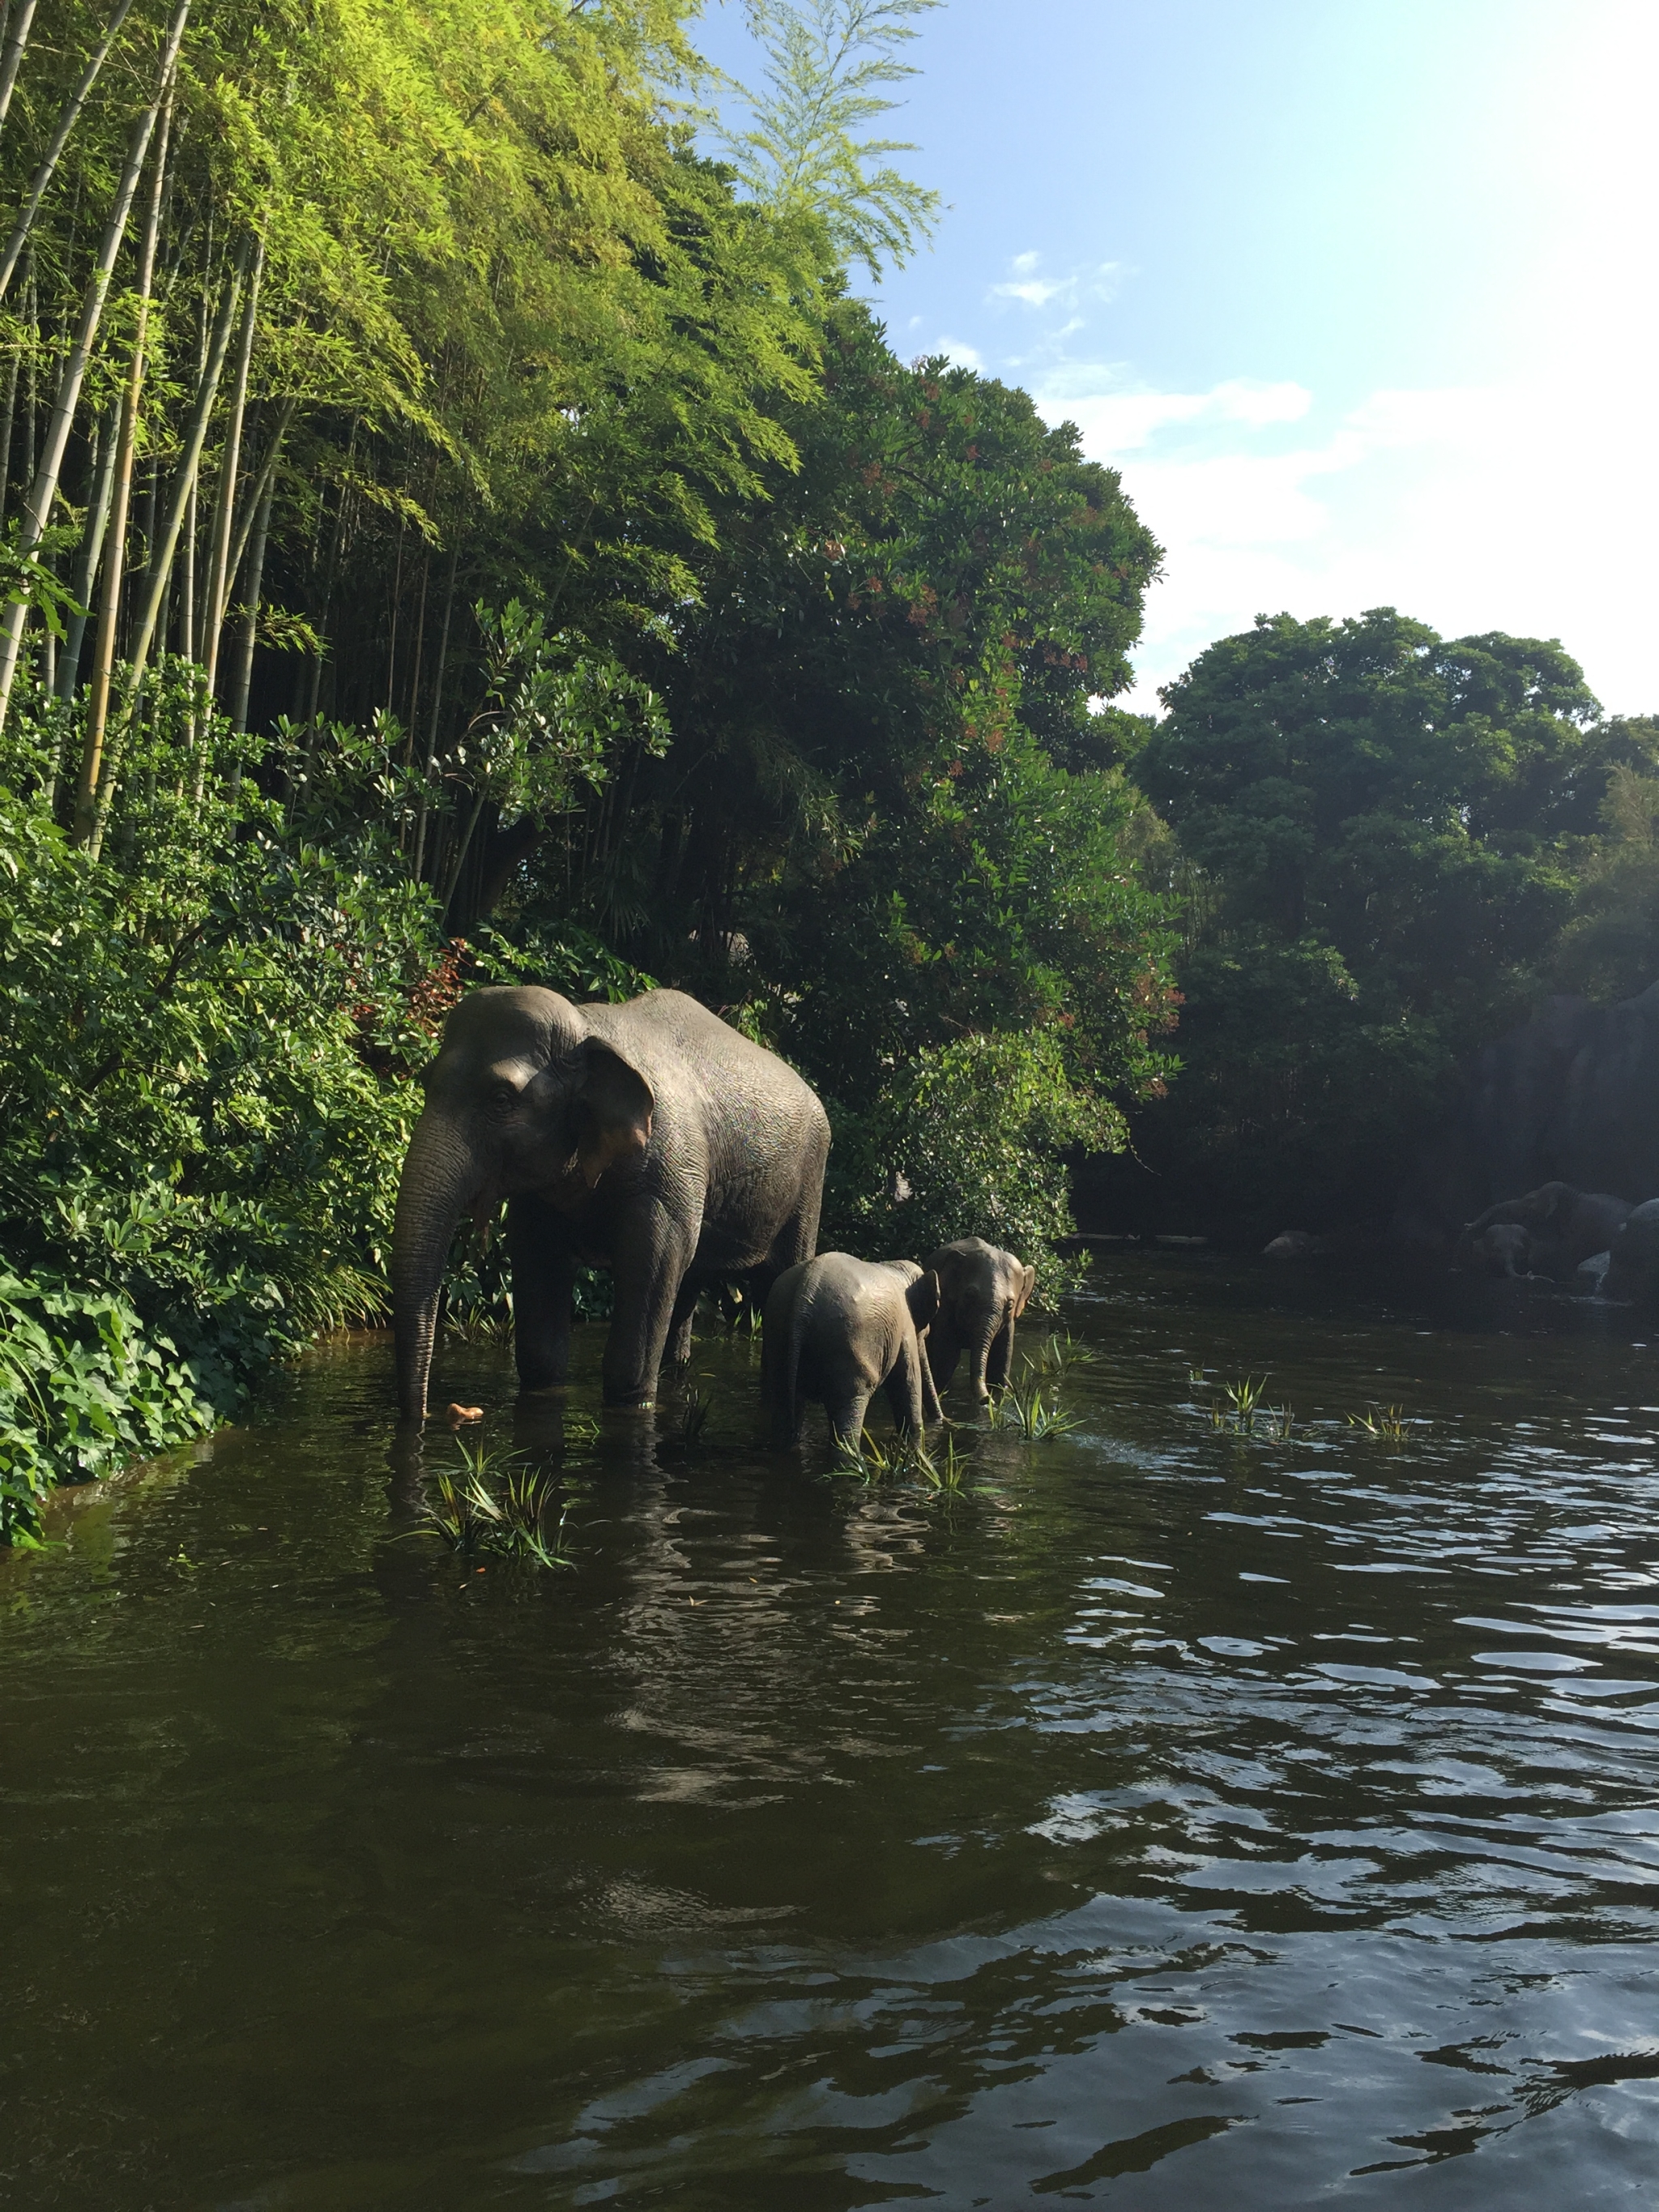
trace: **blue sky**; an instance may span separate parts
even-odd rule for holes
[[[1612,711],[1659,711],[1659,6],[1652,0],[954,0],[922,17],[892,135],[918,142],[908,170],[946,201],[933,246],[870,293],[901,355],[940,351],[1030,389],[1048,419],[1076,421],[1091,457],[1112,464],[1166,550],[1166,574],[1150,595],[1134,703],[1143,705],[1206,643],[1280,607],[1304,617],[1391,603],[1452,635],[1494,628],[1562,639]],[[713,0],[695,37],[708,57],[742,77],[754,64],[735,0]]]

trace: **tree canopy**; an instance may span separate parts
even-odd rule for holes
[[[1443,1099],[1458,1062],[1519,1014],[1551,974],[1613,773],[1637,756],[1628,728],[1604,723],[1578,668],[1558,643],[1490,634],[1450,641],[1385,607],[1346,621],[1268,618],[1209,647],[1164,694],[1167,712],[1136,759],[1135,774],[1174,836],[1167,854],[1188,914],[1178,1047],[1184,1069],[1167,1109],[1140,1125],[1147,1160],[1182,1183],[1185,1206],[1249,1227],[1364,1218],[1387,1206],[1402,1146]]]

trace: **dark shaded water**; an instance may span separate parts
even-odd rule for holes
[[[271,1396],[260,1423],[62,1516],[66,1549],[0,1568],[0,2194],[9,2205],[380,2212],[380,2208],[1006,2206],[1042,2200],[1239,2212],[1325,2204],[1490,2208],[1646,2205],[1659,2190],[1659,1356],[1627,1316],[1511,1285],[1447,1287],[1445,1311],[1317,1275],[1126,1255],[1067,1316],[1100,1356],[1065,1386],[1083,1427],[1048,1443],[986,1437],[975,1465],[998,1489],[953,1506],[818,1480],[757,1450],[756,1356],[744,1342],[700,1341],[694,1376],[716,1403],[689,1462],[636,1416],[567,1446],[579,1571],[465,1571],[433,1544],[393,1539],[386,1346],[373,1339],[322,1352]],[[1191,1367],[1232,1376],[1267,1370],[1304,1425],[1286,1445],[1217,1435]],[[514,1432],[506,1361],[461,1347],[447,1354],[442,1390],[486,1403],[492,1441]],[[1425,1423],[1396,1449],[1341,1425],[1369,1400],[1400,1401]],[[597,1404],[598,1332],[586,1331],[573,1409]],[[550,1449],[562,1415],[544,1408],[520,1441]]]

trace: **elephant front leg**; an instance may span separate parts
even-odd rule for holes
[[[615,1310],[603,1360],[604,1402],[609,1406],[644,1407],[653,1403],[677,1302],[695,1251],[701,1224],[676,1222],[659,1205],[624,1227],[615,1245],[612,1271],[616,1293]]]
[[[574,1261],[561,1219],[553,1209],[532,1194],[512,1197],[507,1207],[507,1243],[512,1272],[516,1364],[521,1390],[532,1391],[562,1385],[568,1376],[573,1300]]]

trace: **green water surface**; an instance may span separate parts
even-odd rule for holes
[[[570,1395],[518,1409],[504,1352],[447,1346],[438,1395],[483,1404],[487,1438],[555,1460],[570,1486],[573,1572],[463,1563],[408,1530],[410,1466],[394,1442],[386,1340],[331,1346],[270,1389],[254,1423],[57,1514],[62,1548],[0,1565],[0,2197],[8,2206],[325,2212],[613,2204],[696,2212],[1098,2203],[1131,2212],[1278,2212],[1306,2205],[1601,2209],[1659,2198],[1659,1325],[1534,1285],[1359,1284],[1335,1271],[1128,1253],[1103,1261],[1065,1321],[1097,1355],[1063,1385],[1079,1428],[1053,1442],[978,1435],[969,1498],[831,1480],[826,1447],[793,1461],[762,1449],[756,1346],[702,1338],[690,1377],[713,1407],[689,1456],[672,1393],[655,1418],[597,1413],[599,1332],[582,1330]],[[1288,1443],[1213,1428],[1217,1382],[1262,1374],[1297,1418]],[[1370,1401],[1413,1417],[1398,1445],[1346,1425]]]

